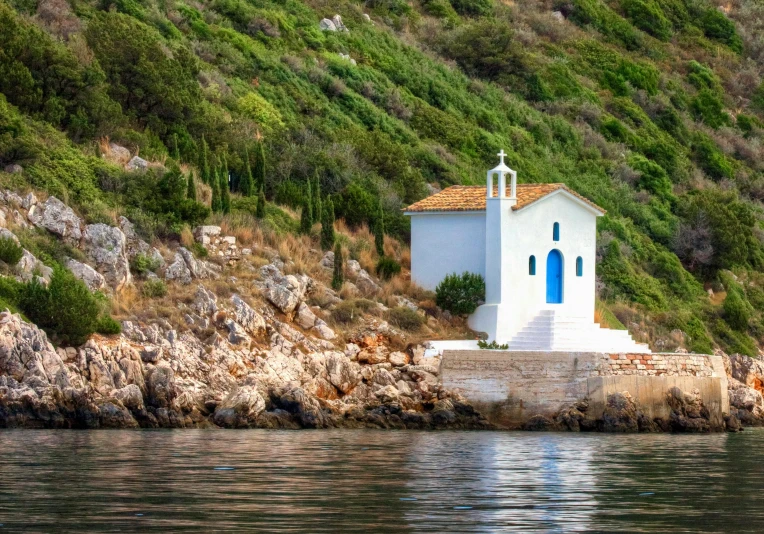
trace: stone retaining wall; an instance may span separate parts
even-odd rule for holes
[[[712,377],[714,372],[710,356],[698,354],[666,353],[656,353],[654,354],[608,354],[603,357],[603,365],[599,372],[599,376],[621,376],[626,375],[649,376],[681,376]]]
[[[721,357],[691,354],[615,354],[584,352],[555,352],[471,350],[446,350],[443,354],[440,371],[443,388],[460,393],[493,423],[506,428],[517,428],[536,415],[552,417],[583,399],[589,400],[589,412],[594,418],[603,413],[609,394],[627,392],[649,417],[668,417],[671,412],[667,399],[668,390],[675,386],[686,392],[696,392],[710,412],[711,423],[723,426],[723,415],[729,412],[726,375]]]

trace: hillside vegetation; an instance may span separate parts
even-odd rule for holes
[[[307,187],[351,227],[375,224],[383,212],[386,233],[405,241],[409,227],[399,208],[428,195],[428,184],[480,183],[502,148],[522,182],[564,182],[609,211],[599,222],[598,250],[599,314],[604,323],[623,324],[656,349],[724,350],[755,355],[764,337],[764,258],[761,202],[764,197],[764,87],[762,81],[764,6],[753,0],[732,0],[721,9],[707,0],[589,0],[506,2],[491,0],[369,0],[365,2],[309,0],[0,0],[0,168],[19,163],[23,173],[0,173],[4,187],[42,189],[77,207],[90,221],[113,222],[120,213],[131,218],[145,238],[177,239],[187,226],[206,220],[211,206],[218,220],[255,212],[260,189],[269,202],[261,223],[283,231],[297,232],[297,222],[276,205],[305,209]],[[141,175],[109,162],[109,140],[163,165]],[[319,20],[339,13],[349,31],[320,31]],[[226,170],[231,174],[232,199],[220,189]],[[198,191],[186,190],[188,172],[195,176]]]

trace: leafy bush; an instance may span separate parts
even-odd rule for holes
[[[699,91],[697,96],[692,101],[690,107],[695,119],[702,122],[715,129],[729,124],[731,120],[728,114],[724,110],[724,106],[722,100],[721,95],[714,91],[704,88]]]
[[[189,246],[190,251],[198,258],[206,258],[209,253],[206,247],[204,247],[200,242],[194,242]]]
[[[439,307],[456,315],[468,315],[474,312],[477,307],[485,300],[485,282],[482,275],[466,272],[460,275],[454,273],[446,276],[436,287],[436,303]]]
[[[14,266],[19,262],[23,255],[23,248],[16,243],[11,237],[0,237],[0,260],[1,260],[10,266]]]
[[[478,345],[479,349],[486,350],[508,350],[509,347],[508,344],[498,344],[495,340],[490,342],[481,339],[478,341]]]
[[[659,4],[654,0],[623,0],[621,3],[622,8],[627,16],[635,26],[661,40],[668,41],[672,34],[672,25],[663,12]]]
[[[69,271],[59,266],[55,266],[49,285],[45,287],[36,278],[22,288],[19,297],[19,307],[30,320],[51,334],[54,339],[63,344],[78,345],[84,342],[100,325],[108,326],[108,321],[101,322],[102,308],[101,302],[92,294],[82,281],[78,279]]]
[[[401,266],[394,258],[383,256],[378,261],[376,267],[376,274],[382,278],[387,280],[400,273],[401,269]]]
[[[486,15],[490,13],[493,7],[493,4],[491,0],[450,0],[451,5],[455,11],[461,15],[476,16]]]
[[[167,293],[167,287],[165,283],[161,280],[157,279],[151,279],[153,280],[148,280],[142,285],[141,292],[144,297],[151,298],[157,298],[164,297]]]
[[[747,332],[753,309],[740,288],[735,286],[728,288],[728,292],[723,304],[724,320],[734,329],[741,332]]]
[[[159,268],[161,264],[158,258],[151,257],[142,253],[137,253],[131,262],[131,270],[135,273],[142,276],[150,272],[154,272]]]
[[[111,317],[107,315],[101,315],[98,319],[95,326],[95,331],[100,334],[105,335],[116,335],[121,333],[121,324],[117,321]]]
[[[742,41],[736,30],[734,22],[729,19],[726,15],[717,9],[712,7],[705,12],[698,22],[707,37],[717,40],[727,45],[731,49],[739,53],[742,52]]]
[[[387,313],[387,320],[393,325],[404,330],[411,331],[417,331],[424,323],[424,318],[415,311],[407,307],[396,307],[391,309]]]

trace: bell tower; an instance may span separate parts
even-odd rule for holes
[[[498,155],[500,159],[499,165],[487,172],[486,201],[486,293],[485,304],[479,307],[470,319],[470,325],[473,329],[488,333],[489,341],[506,342],[501,333],[508,332],[510,315],[511,283],[508,266],[508,258],[511,248],[507,227],[512,216],[512,208],[517,202],[517,173],[506,165],[504,161],[506,155],[503,149]],[[507,191],[507,176],[511,179],[509,191]]]

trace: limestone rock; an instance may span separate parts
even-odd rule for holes
[[[0,238],[5,239],[9,239],[15,243],[15,244],[20,245],[20,243],[16,235],[6,228],[0,228]]]
[[[236,321],[244,327],[249,334],[257,338],[263,336],[266,330],[266,322],[262,315],[257,312],[238,295],[234,294],[231,298],[231,302],[233,306],[233,314]]]
[[[28,250],[24,249],[21,258],[15,267],[16,271],[23,280],[28,281],[37,276],[46,284],[50,281],[53,271],[53,269],[45,265],[41,262],[32,254]]]
[[[29,210],[27,216],[30,222],[38,227],[43,228],[72,242],[78,242],[82,236],[81,226],[83,222],[76,215],[73,210],[55,197],[51,196],[43,203],[39,203],[32,206]]]
[[[337,31],[337,29],[335,25],[332,20],[325,18],[319,22],[319,28],[323,31]]]
[[[70,258],[66,261],[66,266],[73,274],[77,278],[83,281],[90,290],[94,291],[102,289],[107,285],[104,276],[88,265]]]
[[[356,363],[351,361],[341,353],[333,352],[326,357],[325,364],[329,382],[344,394],[349,393],[361,380],[360,366]]]
[[[244,328],[236,322],[230,319],[225,322],[225,325],[229,332],[228,340],[231,344],[235,345],[246,344],[248,345],[251,341]]]
[[[307,330],[313,328],[316,323],[317,317],[306,303],[302,302],[299,306],[297,310],[296,320],[299,325],[303,328]]]
[[[607,432],[638,432],[638,426],[637,408],[631,396],[627,391],[622,393],[615,393],[608,396],[606,407],[603,413],[602,419],[603,423],[603,430]]]
[[[336,14],[332,17],[332,21],[337,31],[349,31],[347,27],[344,24],[340,15]]]
[[[128,384],[122,388],[115,390],[112,394],[114,398],[118,400],[127,408],[133,410],[140,410],[144,409],[144,403],[142,393],[139,387],[135,384]]]
[[[265,409],[265,401],[254,386],[248,385],[239,388],[229,393],[222,403],[217,406],[213,418],[216,425],[230,428],[245,427],[255,423],[256,419]]]
[[[183,284],[188,284],[192,281],[191,273],[182,255],[178,252],[176,252],[172,262],[167,267],[164,273],[164,279],[177,281]]]
[[[21,165],[15,164],[9,164],[4,167],[4,171],[7,173],[12,174],[19,174],[23,172],[23,168]]]
[[[399,393],[397,389],[394,385],[387,385],[375,391],[374,394],[382,403],[388,404],[393,403],[398,401],[399,397]]]
[[[362,16],[365,22],[371,22],[371,19],[369,15],[365,13]]]
[[[27,210],[28,210],[39,202],[36,196],[33,192],[29,192],[24,198],[22,202],[22,207]]]
[[[143,171],[147,170],[148,166],[148,162],[144,159],[136,155],[127,163],[127,169],[131,171]]]
[[[122,146],[115,143],[110,143],[109,146],[109,159],[120,164],[125,165],[130,159],[130,151],[126,148]]]
[[[380,286],[374,281],[366,271],[362,269],[355,280],[355,284],[362,293],[369,295],[373,295],[377,293],[381,290]]]
[[[321,267],[332,270],[334,266],[334,251],[327,251],[322,258],[320,262]]]
[[[316,319],[315,325],[311,331],[317,335],[322,339],[329,341],[333,340],[337,337],[335,332],[330,328],[326,322],[321,319]]]
[[[290,316],[297,308],[302,300],[311,290],[313,286],[313,280],[304,275],[290,275],[284,276],[278,268],[274,264],[269,264],[262,267],[260,271],[263,282],[261,286],[263,294],[267,299],[283,313]]]
[[[148,401],[154,406],[158,408],[162,407],[167,408],[176,396],[175,374],[171,366],[165,362],[161,362],[157,366],[153,367],[148,373],[146,377],[146,383],[148,395]]]
[[[348,276],[354,279],[358,277],[363,270],[360,264],[357,260],[353,260],[351,259],[346,262],[345,268]]]
[[[126,252],[126,238],[123,232],[118,228],[101,223],[97,223],[86,226],[83,236],[83,247],[86,254],[96,265],[96,269],[103,275],[108,285],[117,290],[121,289],[131,283],[132,277]]]
[[[135,230],[133,223],[123,216],[120,216],[118,220],[120,228],[125,236],[127,244],[127,255],[129,260],[133,260],[137,256],[141,254],[147,257],[160,267],[165,264],[164,259],[159,251],[140,238]]]
[[[394,367],[400,367],[404,366],[408,364],[408,356],[402,352],[397,351],[392,353],[388,356],[388,360]]]
[[[212,238],[219,236],[221,233],[221,227],[219,226],[207,225],[209,226],[200,226],[196,227],[193,231],[194,236],[197,242],[201,243],[202,245],[207,246],[211,244]]]
[[[204,317],[209,317],[218,311],[217,303],[217,298],[215,294],[200,285],[197,288],[194,301],[193,306],[197,313]]]

